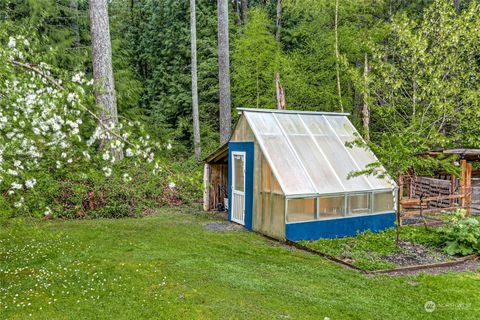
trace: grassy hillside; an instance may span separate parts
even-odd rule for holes
[[[217,232],[205,230],[203,224],[216,218],[203,214],[191,215],[196,209],[163,209],[153,216],[139,219],[22,223],[13,219],[0,224],[0,319],[105,319],[302,319],[390,319],[476,319],[480,308],[480,275],[471,273],[393,277],[385,276],[366,276],[334,264],[320,257],[285,247],[253,233],[242,231]],[[437,307],[433,313],[426,313],[424,306],[427,301],[434,301]]]

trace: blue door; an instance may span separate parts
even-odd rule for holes
[[[229,189],[229,202],[228,206],[229,220],[244,225],[247,229],[251,230],[252,226],[253,191],[253,171],[254,149],[254,142],[229,142],[229,149],[228,171]]]

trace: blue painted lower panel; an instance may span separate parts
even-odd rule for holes
[[[356,217],[352,217],[336,219],[316,221],[286,224],[286,239],[293,241],[306,240],[316,240],[322,238],[335,238],[349,236],[355,236],[357,233],[369,230],[373,232],[377,232],[395,226],[396,217],[396,213],[387,213],[383,214],[380,214]]]

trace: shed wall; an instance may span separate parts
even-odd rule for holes
[[[266,235],[279,239],[285,239],[285,197],[281,188],[261,150],[258,142],[251,128],[242,114],[237,124],[232,135],[231,141],[235,142],[250,141],[254,141],[253,197],[252,220],[252,229]]]
[[[254,141],[255,139],[254,133],[248,124],[244,116],[241,116],[238,121],[233,133],[232,134],[231,141]]]
[[[257,199],[257,213],[254,220],[254,230],[258,231],[274,238],[281,239],[285,239],[285,197],[276,178],[275,177],[267,161],[261,153],[257,164],[259,176],[258,179],[258,187],[259,191]]]
[[[228,196],[226,193],[228,186],[228,163],[215,163],[210,165],[210,175],[209,179],[210,183],[209,202],[209,210],[213,210],[217,209],[217,204],[221,204],[226,205],[224,202],[224,198]]]

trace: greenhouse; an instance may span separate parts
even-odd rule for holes
[[[394,226],[395,220],[397,186],[381,166],[377,168],[382,174],[368,175],[354,175],[378,160],[371,150],[348,144],[360,137],[345,113],[337,113],[252,109],[239,109],[240,115],[228,145],[224,146],[220,154],[214,155],[228,170],[228,176],[223,179],[227,185],[224,196],[217,195],[216,199],[228,199],[228,206],[229,220],[243,225],[248,228],[278,239],[303,240],[349,236],[366,230],[377,231]],[[211,182],[212,175],[207,172],[214,164],[207,160],[205,177],[207,184]]]

